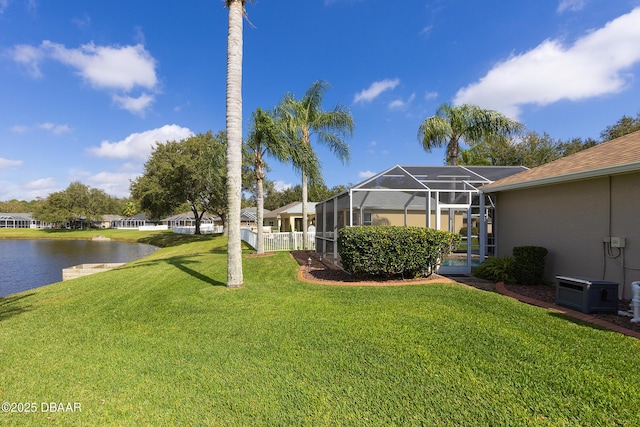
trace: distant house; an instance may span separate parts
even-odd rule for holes
[[[121,219],[121,216],[117,215],[102,215],[102,216],[101,220],[96,220],[91,222],[91,227],[96,228],[111,228],[114,221]]]
[[[478,188],[499,179],[525,171],[526,167],[462,166],[403,166],[397,165],[354,186],[348,190],[316,205],[316,250],[325,258],[338,262],[337,243],[338,230],[345,227],[363,225],[417,226],[449,231],[462,235],[462,243],[451,256],[444,260],[439,272],[469,274],[472,267],[494,253],[493,224],[494,213],[492,199],[481,197]]]
[[[294,202],[269,212],[265,211],[263,218],[263,226],[270,227],[272,231],[280,232],[301,231],[303,227],[302,222],[302,202]],[[307,202],[307,213],[308,223],[310,226],[315,224],[316,209],[316,203],[312,202]]]
[[[0,213],[0,228],[51,228],[51,224],[46,224],[41,221],[34,219],[32,213]]]
[[[241,208],[241,227],[247,227],[253,229],[257,228],[257,209],[258,208],[254,207]],[[263,210],[263,217],[270,212],[269,210]]]
[[[161,223],[168,226],[169,229],[172,229],[180,227],[195,227],[195,221],[193,213],[189,212],[178,214],[162,219]],[[202,217],[201,221],[201,225],[209,224],[210,225],[223,225],[220,217],[216,215],[205,213]]]
[[[126,229],[137,229],[140,227],[147,225],[148,221],[147,221],[145,213],[139,213],[133,216],[122,218],[118,218],[111,221],[111,228]]]
[[[514,246],[533,245],[546,247],[549,251],[546,261],[546,276],[553,281],[557,275],[586,277],[620,283],[620,297],[630,298],[630,282],[640,280],[640,130],[530,170],[496,181],[481,188],[482,192],[493,199],[496,207],[496,223],[497,255],[502,256],[510,255]]]

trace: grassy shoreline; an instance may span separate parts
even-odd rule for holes
[[[3,425],[515,425],[640,425],[636,399],[640,392],[640,375],[635,361],[640,351],[640,341],[564,318],[556,314],[492,293],[478,291],[458,284],[437,284],[387,288],[335,287],[301,283],[294,277],[298,266],[286,252],[270,257],[244,258],[245,286],[239,290],[226,290],[226,239],[212,236],[169,236],[163,233],[143,237],[164,247],[151,255],[119,269],[0,298],[0,396],[3,402],[36,402],[36,413],[0,412]],[[42,402],[80,403],[81,412],[43,412]]]
[[[73,230],[53,229],[48,229],[4,228],[0,230],[0,240],[5,239],[40,239],[83,240],[90,240],[97,236],[103,236],[117,241],[146,243],[150,239],[157,238],[163,234],[173,233],[166,231],[140,231],[136,230],[108,229]]]

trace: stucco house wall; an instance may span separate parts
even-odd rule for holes
[[[620,288],[620,297],[631,298],[630,282],[640,280],[640,172],[576,181],[496,193],[496,229],[498,255],[502,257],[511,255],[513,247],[527,245],[544,246],[550,251],[546,259],[545,277],[554,282],[557,275],[581,276],[612,281],[626,285]],[[605,240],[611,236],[625,238],[625,249],[611,248]]]

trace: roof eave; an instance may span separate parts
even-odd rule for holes
[[[482,187],[479,190],[484,193],[491,193],[514,190],[532,187],[549,185],[566,182],[585,179],[595,178],[599,177],[640,171],[640,162],[634,162],[608,167],[595,169],[536,179],[494,186],[490,185]]]

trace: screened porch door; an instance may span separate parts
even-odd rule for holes
[[[438,271],[439,274],[471,274],[471,252],[472,240],[470,218],[470,209],[468,206],[452,205],[440,205],[436,221],[436,225],[437,229],[447,231],[456,234],[464,233],[459,244],[455,246],[451,253],[443,259]]]

